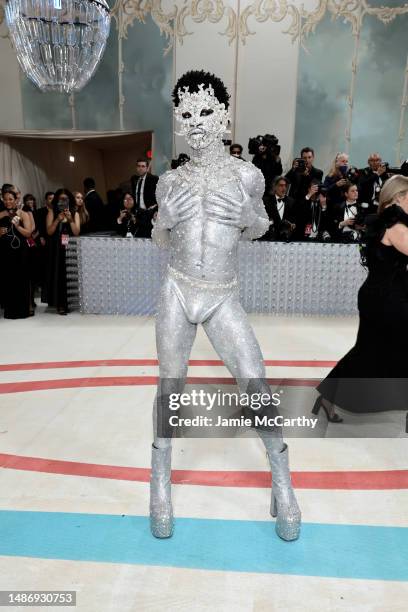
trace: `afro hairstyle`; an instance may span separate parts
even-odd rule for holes
[[[175,86],[172,93],[173,102],[176,107],[180,104],[180,99],[177,91],[187,86],[190,93],[195,93],[199,91],[199,87],[202,83],[206,89],[210,84],[214,91],[215,96],[219,102],[224,104],[227,110],[229,106],[229,99],[230,97],[224,84],[221,80],[213,74],[203,71],[194,71],[189,71],[180,77]]]

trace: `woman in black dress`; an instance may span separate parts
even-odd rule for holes
[[[31,237],[27,241],[29,248],[28,260],[30,273],[31,289],[31,296],[32,308],[36,309],[35,296],[36,288],[39,286],[41,281],[40,274],[39,249],[41,248],[39,232],[37,226],[37,215],[38,211],[35,197],[31,194],[24,194],[23,201],[23,205],[22,210],[28,213],[32,221],[33,231]]]
[[[6,189],[3,193],[3,201],[5,208],[0,219],[0,233],[2,261],[2,274],[4,317],[10,319],[16,319],[25,318],[34,314],[31,304],[30,277],[30,271],[28,263],[28,246],[27,241],[31,236],[33,229],[31,215],[17,207],[17,194],[11,189]]]
[[[378,213],[367,226],[362,247],[362,259],[368,270],[367,278],[359,290],[358,301],[360,320],[356,344],[339,362],[317,388],[320,394],[313,411],[316,415],[322,406],[330,421],[340,422],[333,409],[333,404],[354,413],[370,413],[391,410],[408,410],[408,191],[408,178],[400,175],[395,175],[384,184],[381,192]]]
[[[75,209],[77,213],[78,211],[80,222],[80,230],[82,235],[89,233],[90,227],[90,216],[85,204],[83,194],[78,191],[73,192],[75,203]]]
[[[68,310],[67,288],[66,265],[66,250],[70,237],[79,235],[80,231],[80,222],[79,213],[75,211],[75,199],[71,192],[66,189],[58,189],[55,194],[52,205],[47,214],[46,224],[48,236],[50,237],[48,259],[48,270],[47,297],[49,306],[57,308],[57,312],[62,315],[67,314]]]

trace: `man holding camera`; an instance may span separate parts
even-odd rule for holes
[[[248,145],[248,150],[251,155],[254,155],[252,163],[261,170],[265,180],[265,194],[268,194],[272,186],[274,179],[282,174],[282,165],[280,155],[281,148],[277,136],[266,134],[263,136],[259,135],[255,138],[250,138]]]
[[[298,240],[307,241],[311,240],[318,241],[327,241],[331,239],[330,228],[330,220],[327,207],[327,193],[321,182],[313,181],[309,187],[308,192],[303,200],[298,201],[297,226],[296,236]]]
[[[313,182],[318,183],[322,182],[323,171],[313,166],[314,160],[314,150],[309,147],[304,147],[300,153],[300,157],[294,159],[291,170],[285,175],[290,184],[289,192],[292,198],[298,201],[303,201],[309,191],[310,186]]]
[[[368,166],[361,171],[361,177],[359,187],[359,201],[364,208],[366,214],[372,214],[377,212],[380,192],[383,184],[392,176],[388,172],[388,163],[382,161],[382,159],[379,153],[371,153],[368,158]]]

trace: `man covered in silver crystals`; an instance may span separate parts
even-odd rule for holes
[[[190,353],[197,329],[197,325],[201,323],[214,348],[238,383],[242,393],[272,393],[267,383],[263,359],[258,343],[239,300],[237,273],[239,240],[259,238],[268,230],[269,222],[262,200],[264,181],[262,174],[255,166],[228,155],[221,140],[229,121],[229,96],[223,83],[216,76],[200,71],[190,71],[180,78],[173,92],[175,116],[180,126],[179,134],[184,135],[192,150],[191,160],[175,170],[168,171],[160,177],[156,193],[159,210],[152,237],[157,246],[170,249],[170,260],[162,289],[156,323],[156,339],[160,370],[160,379],[153,413],[154,435],[150,489],[150,509],[151,531],[158,538],[170,537],[173,532],[173,515],[171,499],[171,435],[164,435],[159,424],[163,398],[183,391]],[[301,515],[291,484],[288,460],[288,446],[283,442],[281,429],[257,427],[257,431],[265,446],[273,474],[272,485],[271,514],[276,518],[276,533],[285,540],[294,540],[299,536]]]

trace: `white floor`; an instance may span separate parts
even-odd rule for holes
[[[77,609],[83,612],[120,612],[138,610],[239,610],[274,611],[327,610],[402,611],[407,609],[408,583],[397,580],[339,578],[307,575],[307,568],[300,575],[204,569],[95,561],[40,558],[15,552],[0,557],[0,590],[77,590]],[[98,465],[145,468],[150,466],[151,410],[155,386],[83,386],[77,382],[72,388],[57,388],[0,393],[0,454]],[[0,364],[52,362],[43,369],[0,369],[0,386],[9,383],[31,383],[67,379],[157,375],[157,365],[59,367],[57,362],[156,358],[153,319],[148,317],[81,316],[77,312],[64,317],[45,312],[40,305],[34,318],[20,321],[0,321]],[[148,512],[148,483],[117,479],[49,473],[32,468],[0,470],[0,511],[22,511],[146,516]],[[250,316],[266,360],[337,360],[354,344],[357,320],[353,318]],[[305,523],[326,525],[373,526],[408,528],[408,490],[404,488],[385,490],[359,490],[298,488],[296,492]],[[407,470],[407,437],[389,440],[359,439],[290,440],[291,469],[295,472]],[[219,520],[268,521],[268,488],[174,485],[173,498],[176,517],[202,518]],[[181,470],[267,471],[266,457],[257,438],[230,440],[181,439],[174,442],[173,469]],[[315,367],[269,366],[267,370],[270,377],[321,378],[329,368]],[[200,329],[190,359],[218,359],[204,334]],[[199,376],[229,376],[223,366],[191,366],[189,373]],[[271,530],[271,555],[274,550],[276,535]],[[401,563],[408,562],[407,552],[401,550]]]

